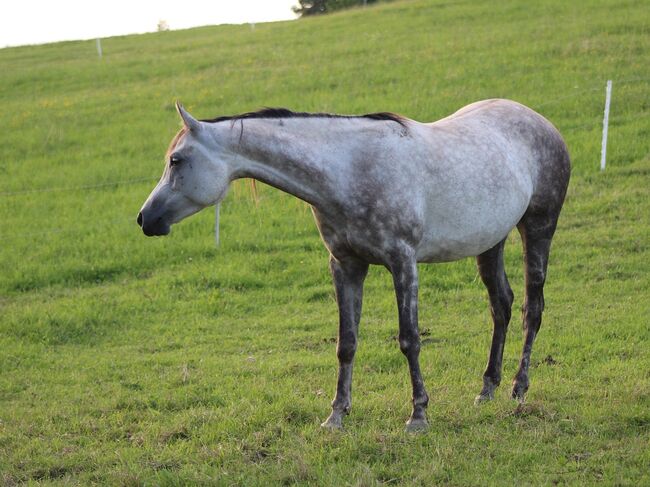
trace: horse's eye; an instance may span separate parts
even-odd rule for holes
[[[175,166],[179,164],[181,162],[181,158],[174,154],[170,158],[170,164],[171,166]]]

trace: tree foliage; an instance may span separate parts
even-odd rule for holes
[[[293,7],[293,11],[301,16],[305,16],[321,14],[352,7],[375,3],[378,0],[299,0],[298,1],[300,5]]]

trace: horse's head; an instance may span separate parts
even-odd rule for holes
[[[177,102],[176,108],[183,121],[184,126],[172,141],[166,154],[165,167],[160,180],[143,205],[137,217],[137,222],[147,236],[168,235],[171,225],[178,222],[208,206],[216,204],[225,197],[231,177],[228,167],[219,157],[221,149],[202,122],[195,119]]]

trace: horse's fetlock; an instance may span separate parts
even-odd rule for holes
[[[410,334],[405,336],[400,334],[399,339],[399,343],[400,349],[404,355],[408,355],[411,353],[419,353],[420,349],[420,340],[418,334],[412,335]]]
[[[424,394],[418,397],[414,397],[413,400],[413,406],[417,408],[417,407],[426,408],[428,407],[429,399],[428,395],[425,392]]]
[[[350,413],[351,407],[351,402],[348,400],[341,401],[336,399],[334,399],[331,404],[332,410],[346,415]]]
[[[498,374],[490,375],[484,374],[483,379],[484,386],[488,387],[495,388],[499,386],[501,382],[501,375],[500,373]]]

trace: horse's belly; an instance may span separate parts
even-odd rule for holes
[[[429,205],[425,217],[425,228],[417,252],[418,262],[445,262],[478,255],[489,249],[505,238],[521,219],[528,206],[532,192],[532,187],[514,184],[497,192],[482,191],[480,188],[468,189],[463,198],[435,198],[435,202]]]

